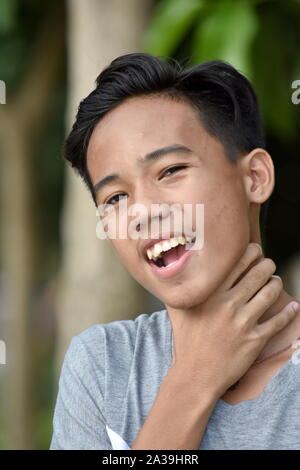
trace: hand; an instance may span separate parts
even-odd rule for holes
[[[193,386],[199,385],[199,392],[204,386],[212,390],[217,397],[221,397],[229,387],[242,377],[258,356],[270,338],[286,326],[294,318],[295,314],[289,303],[282,311],[267,320],[259,323],[260,318],[278,298],[283,288],[282,279],[271,275],[276,271],[276,264],[269,258],[264,258],[259,244],[249,243],[245,252],[227,278],[199,308],[195,313],[187,312],[181,318],[179,326],[174,333],[174,349],[175,361],[173,366],[188,380],[193,380]]]

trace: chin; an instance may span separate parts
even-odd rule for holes
[[[190,283],[183,282],[173,286],[173,288],[169,288],[166,296],[164,291],[158,296],[161,300],[164,303],[170,307],[175,309],[186,310],[190,309],[195,308],[205,302],[215,289],[215,285],[206,278],[205,282],[198,280],[196,281],[194,277],[194,282]]]
[[[180,291],[173,295],[164,296],[160,296],[161,301],[166,305],[174,309],[184,310],[188,310],[196,307],[202,303],[205,300],[206,296],[198,290],[198,292],[193,294],[189,291],[184,292]]]

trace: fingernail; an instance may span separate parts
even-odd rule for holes
[[[281,279],[281,277],[277,275],[273,275],[271,276],[277,278]]]
[[[297,302],[292,302],[290,305],[290,306],[296,314],[297,310],[298,312],[299,307],[299,303]]]

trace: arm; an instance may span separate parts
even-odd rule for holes
[[[197,386],[193,387],[195,380],[194,376],[189,377],[187,370],[183,371],[174,365],[169,371],[163,381],[158,394],[150,412],[134,443],[131,448],[133,450],[142,449],[195,450],[199,449],[202,438],[208,422],[217,401],[217,394],[205,387],[199,387],[201,380],[200,373],[197,377]]]

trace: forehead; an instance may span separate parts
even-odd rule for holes
[[[96,161],[100,158],[105,159],[107,155],[110,159],[115,155],[120,154],[135,158],[146,153],[174,142],[185,144],[196,148],[200,142],[202,147],[207,144],[208,135],[202,127],[196,110],[188,103],[161,96],[132,97],[126,100],[104,116],[95,127],[89,142],[87,157],[88,167],[92,168]]]

